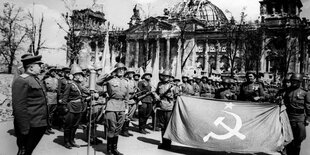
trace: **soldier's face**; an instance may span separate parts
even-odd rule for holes
[[[134,80],[137,81],[139,81],[140,77],[138,76],[134,76]]]
[[[297,80],[291,80],[291,86],[295,88],[298,87],[300,87],[301,82]]]
[[[128,76],[129,79],[132,79],[134,74],[133,73],[129,73]]]
[[[42,69],[41,65],[43,64],[32,64],[30,68],[33,73],[33,74],[37,75],[41,74],[41,69]]]
[[[124,75],[125,71],[125,69],[121,68],[119,69],[117,69],[116,74],[118,77],[122,77]]]
[[[79,82],[83,82],[84,80],[84,78],[82,74],[74,74],[74,79]]]
[[[249,74],[247,77],[248,81],[250,82],[254,82],[255,80],[255,78],[253,74]]]
[[[163,76],[163,81],[167,82],[167,80],[168,82],[170,78],[168,77],[170,76]]]

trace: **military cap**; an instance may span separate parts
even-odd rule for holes
[[[120,63],[118,63],[114,66],[115,70],[119,69],[123,69],[127,70],[127,69],[124,64],[119,62]]]
[[[136,76],[140,77],[140,74],[136,73],[132,76]]]
[[[251,74],[253,74],[256,78],[256,72],[254,71],[247,71],[246,73],[246,77],[247,77]]]
[[[25,57],[32,56],[32,54],[30,53],[26,53],[21,56],[21,60],[25,58]]]
[[[290,78],[290,80],[294,80],[299,81],[301,82],[303,79],[303,75],[299,73],[294,73]]]
[[[46,69],[48,69],[48,72],[56,71],[56,67],[54,66],[50,66]]]
[[[189,77],[184,75],[183,74],[182,79],[185,78],[189,79]]]
[[[63,66],[57,65],[56,68],[57,71],[59,71],[63,69]]]
[[[71,68],[71,71],[70,72],[72,75],[80,73],[81,74],[83,74],[83,72],[81,68],[78,64],[73,64]]]
[[[208,81],[208,77],[207,76],[203,76],[202,75],[201,80],[203,79],[207,79]]]
[[[23,64],[23,66],[27,66],[31,64],[43,64],[42,60],[41,62],[42,57],[41,55],[35,56],[34,56],[30,54],[25,54],[20,58],[22,58],[21,60]]]
[[[171,74],[168,70],[164,70],[162,73],[163,76],[169,76],[170,78]]]
[[[125,74],[125,75],[131,73],[135,74],[135,70],[132,68],[128,68],[128,69]]]
[[[62,70],[64,72],[70,72],[70,68],[68,67],[63,67]]]
[[[146,74],[145,72],[141,78],[143,79],[145,76],[150,75],[152,78],[152,73],[148,72],[146,72]]]
[[[95,70],[99,70],[103,68],[101,64],[99,63],[98,63],[94,64],[94,66]]]

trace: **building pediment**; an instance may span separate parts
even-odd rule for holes
[[[154,17],[150,17],[143,21],[141,24],[137,25],[134,26],[127,30],[127,33],[136,33],[147,32],[151,32],[168,31],[173,30],[173,25],[165,21],[158,19]]]

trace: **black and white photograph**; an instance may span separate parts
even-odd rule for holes
[[[0,0],[0,155],[310,155],[310,140],[307,136],[310,131],[310,0]]]

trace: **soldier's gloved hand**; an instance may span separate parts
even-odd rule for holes
[[[128,109],[126,107],[125,112],[125,114],[128,114]]]

